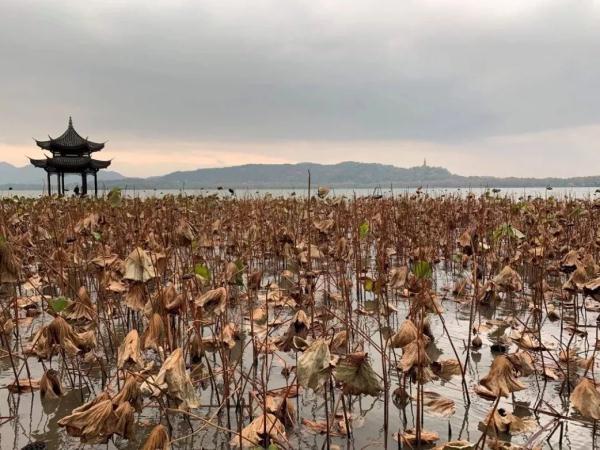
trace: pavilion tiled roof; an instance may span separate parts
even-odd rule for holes
[[[42,141],[36,140],[37,145],[42,149],[60,153],[63,154],[78,154],[95,152],[104,148],[105,143],[97,143],[84,138],[74,129],[71,117],[70,116],[68,127],[66,131],[62,135],[57,138],[51,138],[46,141]]]
[[[88,169],[96,170],[108,168],[112,161],[106,161],[98,160],[87,157],[67,157],[57,156],[52,158],[48,157],[44,159],[36,159],[30,158],[31,163],[36,167],[47,169],[54,169],[58,171],[67,172],[73,171],[77,172]]]

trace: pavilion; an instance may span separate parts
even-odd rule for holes
[[[36,141],[37,146],[44,150],[51,152],[53,156],[47,156],[43,159],[30,159],[31,163],[36,167],[44,169],[47,173],[48,187],[48,194],[51,195],[51,175],[56,173],[57,179],[58,194],[63,196],[65,191],[64,180],[65,174],[81,174],[81,195],[87,195],[87,175],[91,174],[94,178],[94,194],[97,198],[97,172],[110,166],[111,161],[98,160],[91,157],[92,153],[100,151],[104,148],[105,143],[96,143],[80,136],[74,128],[71,117],[69,117],[68,128],[61,136],[44,141]]]

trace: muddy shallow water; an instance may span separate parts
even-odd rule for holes
[[[147,407],[138,416],[137,438],[129,441],[116,436],[106,444],[84,445],[57,426],[57,421],[94,396],[88,387],[80,388],[76,373],[72,373],[74,388],[66,387],[66,395],[58,400],[42,400],[38,392],[14,394],[5,389],[0,390],[3,418],[0,427],[0,449],[18,449],[30,442],[44,441],[50,449],[94,448],[103,449],[134,449],[140,447],[154,424],[160,420],[159,408]],[[512,437],[507,434],[499,437],[515,444],[556,448],[588,449],[596,446],[593,423],[578,416],[569,406],[567,392],[561,392],[562,381],[545,380],[532,375],[523,379],[527,386],[526,390],[515,393],[513,398],[502,398],[498,406],[519,416],[534,415],[538,428],[524,436]],[[495,355],[490,346],[506,327],[502,327],[495,333],[483,334],[483,347],[472,352],[467,374],[471,404],[466,406],[460,376],[447,381],[434,381],[425,385],[425,390],[434,391],[456,402],[456,412],[448,419],[425,416],[424,427],[440,434],[440,441],[459,439],[475,442],[481,437],[480,424],[495,402],[478,397],[472,390],[481,377],[486,374]],[[349,437],[333,436],[331,442],[344,449],[384,448],[384,404],[382,393],[378,398],[367,396],[353,397],[347,411],[352,417],[353,434]],[[460,358],[464,361],[470,311],[469,303],[454,298],[449,291],[453,278],[451,273],[438,270],[435,286],[443,302],[445,325],[458,349]],[[523,299],[506,299],[494,305],[481,307],[480,316],[474,323],[496,323],[504,319],[524,319],[528,314],[527,290]],[[229,435],[209,427],[172,444],[175,449],[228,449]],[[397,449],[399,445],[393,438],[393,434],[414,422],[414,410],[410,405],[402,410],[393,405],[393,392],[397,384],[397,376],[391,374],[388,447]],[[300,412],[297,417],[321,420],[325,417],[323,395],[305,389],[294,401]],[[432,315],[431,324],[434,340],[426,348],[432,360],[455,358],[438,316]],[[281,366],[295,366],[294,351],[267,356],[266,365],[273,365],[268,382],[268,388],[286,387],[286,380],[281,374]],[[295,430],[288,431],[292,448],[324,448],[324,435],[311,433],[297,421]],[[199,391],[202,406],[193,413],[212,418],[218,402],[210,383],[206,390]],[[586,317],[580,317],[589,327],[590,335],[584,338],[577,337],[572,344],[583,350],[595,341],[597,312],[589,312]],[[184,437],[203,424],[194,418],[188,422],[172,414],[173,437]],[[542,330],[549,348],[560,341],[560,323],[544,319]],[[376,319],[367,315],[357,319],[357,327],[368,333],[374,342],[379,342],[379,328]],[[395,330],[407,313],[407,300],[400,297],[393,302],[398,311],[390,316],[390,325]],[[0,358],[0,383],[4,386],[13,381],[14,377],[9,358]],[[21,337],[30,336],[36,328],[52,318],[45,314],[20,327]],[[242,367],[249,367],[252,362],[248,353],[240,354],[247,340],[244,333],[232,352],[232,360],[242,356]],[[39,379],[45,370],[41,363],[30,357],[28,361],[32,378]],[[88,377],[95,382],[92,387],[96,394],[103,390],[100,370],[91,370]],[[372,352],[371,362],[376,372],[381,374],[381,360]],[[290,312],[272,311],[271,315],[287,319],[291,318]],[[236,429],[236,414],[233,410],[229,418],[232,429]],[[228,423],[226,414],[222,413],[214,422]],[[44,362],[46,366],[60,368],[58,357],[52,363]],[[569,416],[560,426],[557,415]],[[565,318],[570,314],[568,306],[562,305]],[[247,329],[247,321],[238,316],[241,325]],[[533,408],[542,399],[537,415]],[[259,355],[259,365],[264,363],[265,355]],[[366,343],[364,349],[369,353],[370,346]],[[222,380],[216,384],[222,390]],[[517,350],[514,344],[508,351]]]

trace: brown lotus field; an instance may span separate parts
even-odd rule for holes
[[[321,187],[313,195],[277,197],[167,196],[160,198],[124,198],[116,189],[101,199],[7,198],[0,200],[0,448],[197,449],[343,449],[390,448],[485,449],[593,448],[600,411],[600,393],[596,381],[600,294],[600,203],[590,198],[515,198],[498,195],[428,195],[421,192],[391,196],[334,197]]]

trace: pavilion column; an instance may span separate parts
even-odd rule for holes
[[[58,195],[61,196],[62,196],[61,181],[61,177],[60,172],[58,172],[56,173],[57,177],[57,185]]]
[[[61,173],[61,177],[60,175],[61,181],[61,187],[63,196],[64,196],[65,190],[64,177],[64,173]]]
[[[86,172],[82,172],[81,174],[82,180],[82,194],[83,196],[87,195],[87,174]]]
[[[97,177],[97,171],[95,171],[94,174],[94,190],[95,198],[97,198],[98,194]]]
[[[52,195],[51,190],[51,179],[50,172],[47,172],[47,182],[48,194],[49,196]]]

